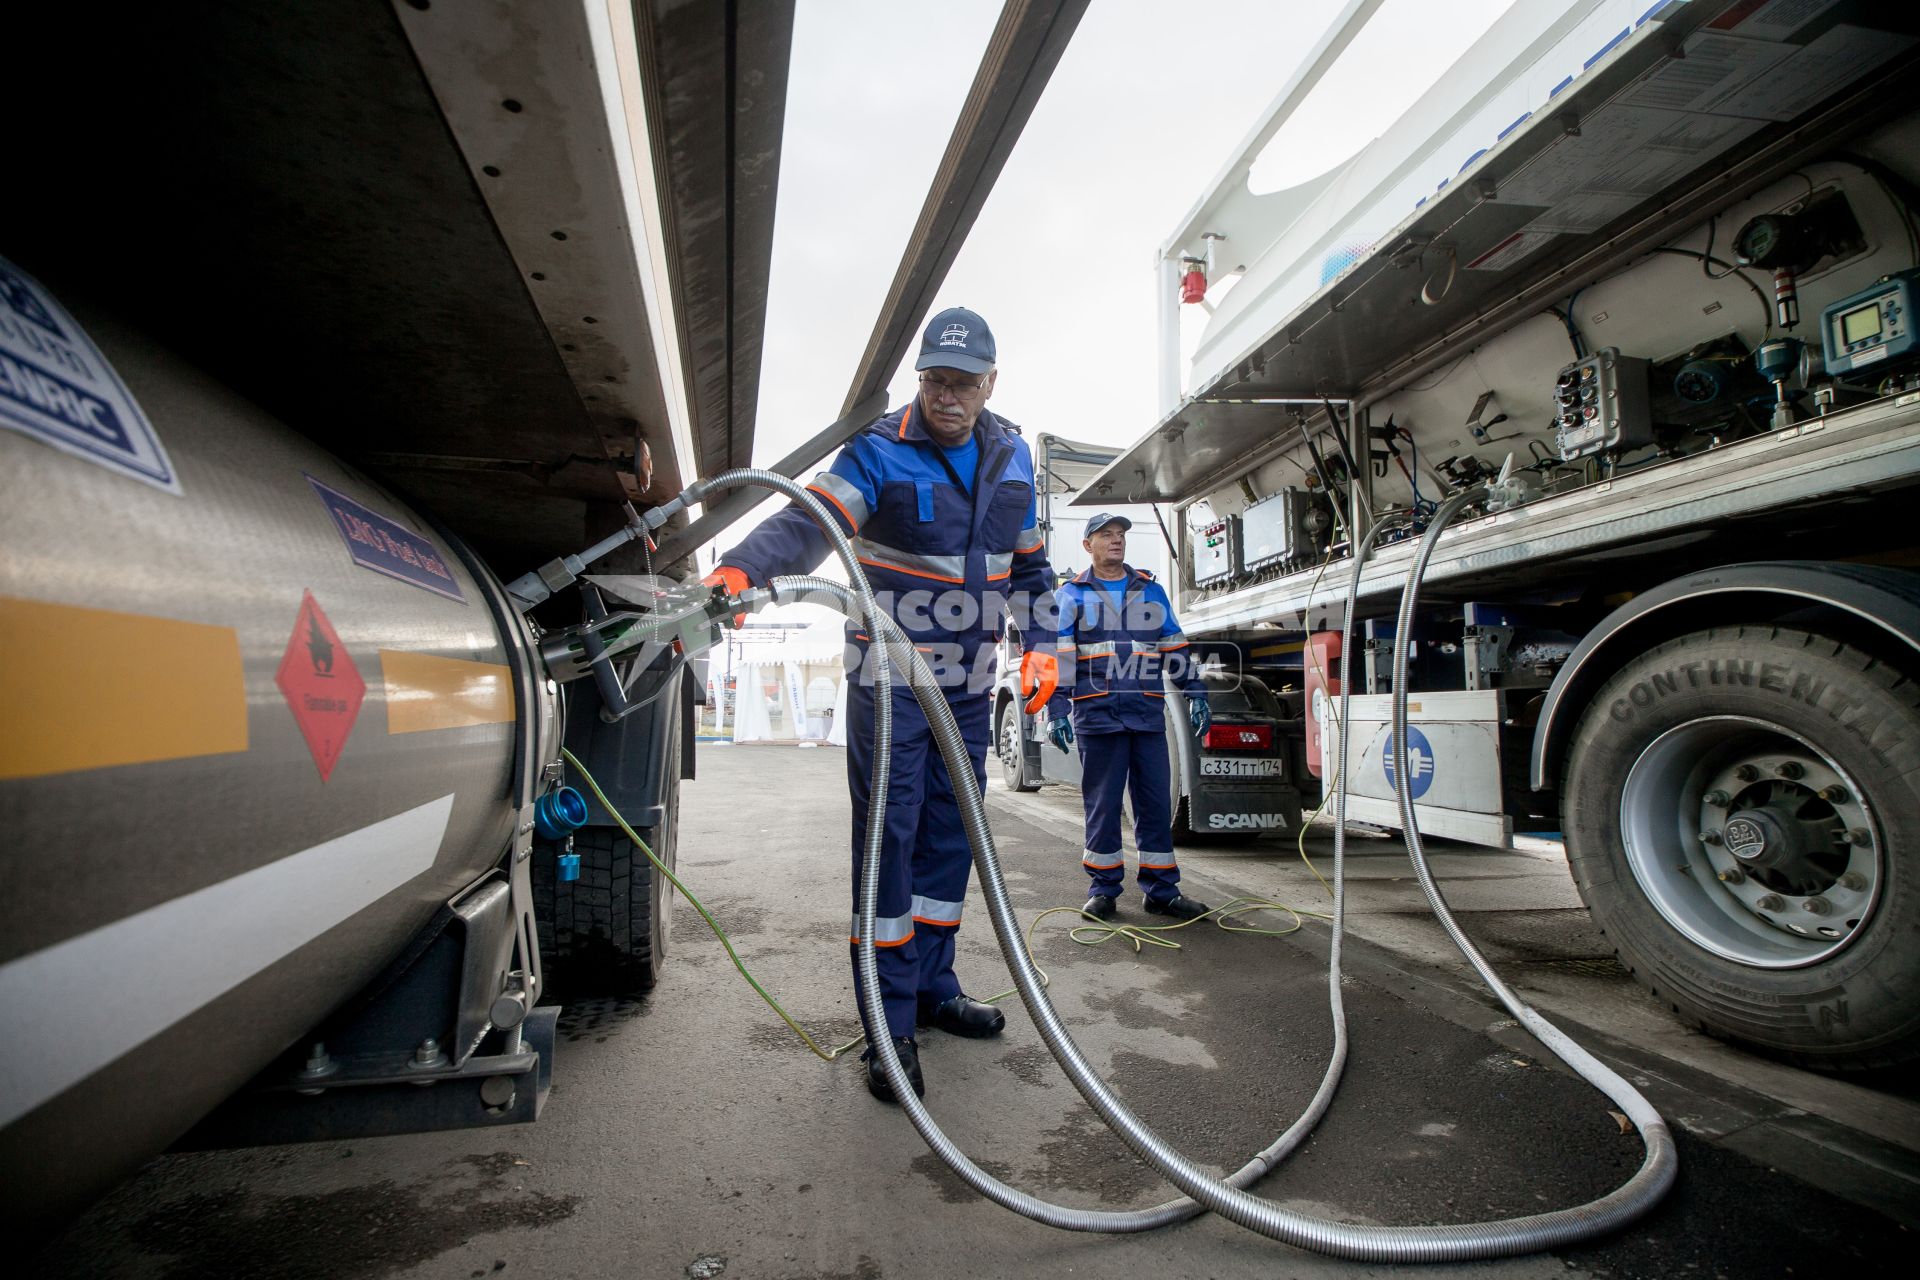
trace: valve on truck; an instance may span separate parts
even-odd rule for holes
[[[1754,353],[1755,368],[1774,386],[1775,399],[1770,426],[1775,429],[1793,425],[1796,419],[1793,401],[1799,393],[1790,391],[1787,384],[1801,364],[1803,344],[1796,338],[1780,338],[1761,344]]]
[[[588,566],[631,541],[643,539],[652,547],[651,532],[707,495],[707,482],[697,481],[671,500],[642,514],[627,506],[628,526],[575,556],[563,556],[509,584],[508,593],[525,613],[566,587],[579,582],[584,621],[546,633],[538,647],[548,675],[559,684],[592,677],[601,695],[600,718],[612,723],[640,710],[671,689],[688,661],[716,645],[721,626],[738,626],[746,613],[771,599],[769,593],[717,574],[698,584],[672,585],[643,579],[646,608],[609,611],[597,582],[580,582]],[[625,657],[624,672],[614,662]]]
[[[588,810],[583,796],[572,787],[560,786],[540,797],[535,803],[534,828],[541,839],[552,841],[564,839],[587,822]]]

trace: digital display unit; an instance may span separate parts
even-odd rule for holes
[[[1869,342],[1879,337],[1883,329],[1880,305],[1877,301],[1866,306],[1843,314],[1840,320],[1843,341],[1850,346],[1859,342]]]
[[[1920,331],[1916,331],[1912,319],[1916,281],[1920,281],[1920,268],[1886,275],[1866,287],[1823,308],[1821,330],[1825,370],[1837,376],[1920,356]]]

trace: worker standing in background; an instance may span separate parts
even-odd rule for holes
[[[1037,522],[1032,456],[1017,427],[984,408],[997,379],[995,340],[982,317],[955,307],[935,314],[922,336],[917,398],[866,427],[809,486],[852,540],[876,598],[931,667],[966,741],[978,785],[984,788],[996,643],[1004,617],[1011,611],[1027,644],[1021,674],[1034,693],[1027,706],[1036,713],[1054,692],[1058,672],[1052,648],[1053,577]],[[998,1035],[1006,1022],[1001,1012],[964,994],[953,970],[955,939],[973,863],[951,780],[920,705],[896,665],[875,946],[887,1027],[866,1026],[867,1036],[890,1033],[916,1092],[925,1096],[915,1028],[929,1026],[968,1038]],[[811,572],[829,554],[829,537],[804,510],[791,506],[768,519],[726,555],[708,581],[734,594],[775,577]],[[851,794],[855,931],[869,807],[875,703],[864,624],[850,625],[847,761]],[[882,1101],[897,1101],[870,1046],[866,1055],[868,1089]]]
[[[1185,693],[1187,724],[1198,738],[1211,724],[1205,688],[1164,589],[1146,572],[1126,565],[1126,535],[1132,521],[1104,511],[1087,520],[1083,543],[1091,566],[1059,589],[1058,655],[1065,688],[1053,700],[1048,736],[1063,750],[1078,740],[1086,830],[1083,862],[1092,882],[1084,912],[1103,920],[1113,918],[1124,881],[1121,829],[1122,799],[1130,792],[1133,804],[1139,882],[1148,912],[1187,920],[1206,914],[1206,905],[1179,892],[1180,875],[1171,835],[1171,777],[1166,738],[1163,670],[1172,673]]]

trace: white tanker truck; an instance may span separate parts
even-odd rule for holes
[[[1178,504],[1178,613],[1197,648],[1237,646],[1251,667],[1305,695],[1304,754],[1322,786],[1331,786],[1341,623],[1351,611],[1348,815],[1399,828],[1395,714],[1406,724],[1405,779],[1423,833],[1502,845],[1517,832],[1563,833],[1574,881],[1627,968],[1687,1018],[1719,1036],[1823,1070],[1886,1068],[1920,1056],[1920,557],[1912,504],[1920,482],[1920,120],[1910,91],[1920,50],[1920,9],[1868,0],[1519,0],[1377,140],[1328,171],[1278,191],[1252,191],[1247,174],[1380,2],[1354,0],[1160,252],[1163,417],[1075,501]],[[1437,538],[1405,636],[1395,608],[1435,511],[1460,494],[1469,504]],[[1406,688],[1394,689],[1387,660],[1398,640],[1411,657]],[[1377,548],[1355,579],[1354,547],[1372,534]]]

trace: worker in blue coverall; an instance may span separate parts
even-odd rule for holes
[[[978,786],[984,787],[997,634],[1011,612],[1027,645],[1021,676],[1033,689],[1028,708],[1038,713],[1054,692],[1058,669],[1052,649],[1053,576],[1037,524],[1032,455],[1017,426],[984,408],[997,379],[995,341],[984,319],[968,309],[938,312],[925,330],[917,361],[919,392],[911,402],[868,425],[809,486],[851,538],[878,601],[930,666],[965,737]],[[920,707],[897,664],[893,676],[892,727],[875,943],[886,1026],[865,1031],[891,1035],[917,1095],[925,1096],[915,1028],[931,1027],[964,1037],[997,1036],[1006,1022],[1001,1011],[965,995],[952,969],[972,861],[951,781]],[[709,581],[735,593],[778,576],[810,572],[828,555],[830,540],[806,512],[791,506],[771,517],[724,556]],[[857,943],[859,890],[869,809],[875,698],[865,627],[849,624],[847,767],[851,793],[855,924],[850,943]],[[868,1090],[883,1101],[897,1101],[871,1048],[866,1054]]]
[[[1063,750],[1077,741],[1081,761],[1085,828],[1083,864],[1092,882],[1084,912],[1102,920],[1113,918],[1124,881],[1121,829],[1122,795],[1132,794],[1139,882],[1148,912],[1187,920],[1206,914],[1208,907],[1179,891],[1180,874],[1171,834],[1172,787],[1167,746],[1163,670],[1185,694],[1183,725],[1202,737],[1211,723],[1205,687],[1164,589],[1150,574],[1125,564],[1129,519],[1102,511],[1086,521],[1084,543],[1091,566],[1058,590],[1058,658],[1061,687],[1050,708],[1049,737]]]

